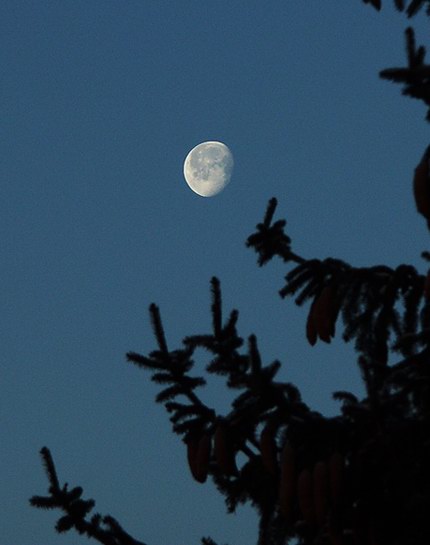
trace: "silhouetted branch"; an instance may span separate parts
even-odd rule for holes
[[[277,255],[287,262],[291,260],[301,262],[300,258],[291,252],[290,244],[291,240],[284,232],[284,228],[286,224],[286,220],[281,220],[271,224],[272,220],[277,204],[276,198],[272,198],[269,202],[264,219],[262,223],[257,224],[257,232],[250,236],[245,244],[249,247],[253,247],[259,255],[258,264],[261,266],[268,262],[276,255]]]
[[[50,496],[33,496],[30,500],[30,504],[35,507],[45,509],[58,509],[66,513],[59,518],[56,524],[56,529],[59,534],[74,529],[80,534],[96,540],[105,545],[145,545],[144,543],[136,540],[129,535],[114,518],[109,515],[103,517],[99,514],[95,514],[87,521],[87,517],[95,505],[94,500],[85,500],[81,498],[83,490],[80,486],[69,490],[66,482],[61,489],[51,454],[47,447],[43,447],[40,452],[50,485],[48,491]]]
[[[383,70],[379,73],[381,78],[388,79],[394,82],[404,84],[402,94],[421,100],[428,106],[430,106],[430,65],[424,64],[425,54],[426,52],[424,46],[416,47],[414,31],[410,26],[405,30],[406,40],[406,45],[408,64],[408,68],[392,68]],[[427,121],[430,121],[430,108],[426,117]]]

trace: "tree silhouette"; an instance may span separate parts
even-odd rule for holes
[[[308,259],[293,252],[284,220],[273,220],[278,202],[273,198],[269,203],[263,220],[246,242],[257,254],[260,267],[277,256],[289,269],[279,296],[293,297],[298,306],[310,304],[304,335],[312,346],[321,341],[329,344],[341,322],[345,342],[353,341],[366,395],[361,400],[349,392],[337,391],[332,394],[341,404],[340,415],[328,418],[307,406],[295,385],[275,380],[281,362],[264,364],[254,334],[245,341],[237,332],[238,311],[223,315],[220,281],[212,277],[212,332],[184,337],[181,348],[169,350],[158,307],[152,303],[149,312],[158,348],[146,356],[129,351],[126,360],[151,372],[151,379],[161,387],[155,400],[165,406],[176,434],[184,441],[189,468],[194,479],[202,484],[211,478],[226,502],[228,512],[234,512],[238,505],[250,502],[260,515],[258,545],[283,545],[294,539],[300,544],[357,545],[422,545],[430,543],[430,527],[426,519],[430,504],[430,273],[421,276],[413,266],[403,264],[394,269],[382,266],[356,268],[338,259]],[[55,527],[59,533],[73,529],[106,545],[144,545],[130,536],[112,516],[89,515],[96,502],[82,499],[82,487],[60,486],[50,451],[45,447],[40,451],[49,481],[48,496],[33,496],[29,502],[37,508],[60,509],[63,513]],[[426,119],[430,122],[430,66],[425,64],[425,47],[416,45],[413,28],[406,28],[407,67],[384,69],[379,76],[404,85],[402,93],[422,101],[429,107]],[[193,374],[194,353],[203,347],[212,356],[205,372],[224,377],[228,389],[237,391],[229,413],[221,415],[203,401],[198,392],[206,383],[206,378]],[[430,145],[415,170],[412,186],[417,209],[430,226]],[[410,18],[424,7],[430,16],[430,0],[393,1]],[[381,0],[362,0],[380,11]],[[202,538],[203,545],[215,545],[211,538]],[[430,253],[422,252],[423,260],[430,262]]]

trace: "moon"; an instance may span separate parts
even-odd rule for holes
[[[204,197],[211,197],[221,192],[230,181],[234,164],[232,153],[226,145],[217,141],[208,141],[195,146],[188,154],[184,162],[184,177],[189,187],[197,194]]]

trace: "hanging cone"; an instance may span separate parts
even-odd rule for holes
[[[315,345],[318,337],[317,332],[314,313],[316,298],[310,308],[306,324],[306,335],[307,339],[311,346]]]
[[[236,475],[238,471],[235,460],[236,454],[233,443],[233,439],[230,428],[226,422],[220,421],[217,426],[214,436],[214,454],[217,464],[225,475]]]
[[[342,454],[338,451],[334,451],[330,457],[328,464],[329,464],[329,477],[331,500],[334,510],[335,508],[336,512],[341,505],[343,497],[344,463],[344,458]]]
[[[277,473],[277,448],[275,436],[276,432],[276,427],[273,422],[269,421],[265,426],[260,434],[260,438],[259,445],[263,464],[265,468],[271,475],[275,476]]]
[[[330,343],[335,334],[335,325],[338,315],[339,309],[339,305],[336,299],[336,292],[332,285],[327,285],[322,290],[320,294],[316,296],[311,306],[308,317],[306,327],[306,335],[308,340],[311,345],[315,344],[318,337],[326,343]]]
[[[287,442],[284,447],[281,456],[281,468],[279,494],[279,506],[281,514],[288,520],[291,515],[296,488],[295,454],[291,445]]]
[[[313,526],[315,523],[315,513],[313,497],[313,482],[311,471],[306,468],[301,471],[298,477],[297,484],[297,490],[299,506],[304,520],[309,526]]]
[[[318,461],[315,465],[313,471],[313,489],[315,513],[318,526],[322,527],[326,521],[328,510],[329,493],[328,482],[328,471],[326,461]]]
[[[193,477],[197,482],[202,483],[206,481],[208,473],[211,450],[211,437],[208,433],[204,433],[200,438],[195,438],[187,440],[187,458],[191,473]]]

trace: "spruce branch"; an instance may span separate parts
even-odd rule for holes
[[[398,350],[405,356],[418,347],[418,338],[402,346],[396,345],[396,340],[403,336],[416,334],[423,301],[423,291],[424,277],[418,273],[414,267],[407,265],[401,265],[395,269],[381,265],[370,267],[354,267],[340,259],[328,258],[324,260],[316,259],[307,259],[301,257],[291,261],[298,263],[286,274],[286,285],[278,292],[282,298],[294,296],[296,305],[303,305],[308,299],[312,301],[309,312],[306,329],[306,336],[312,346],[319,340],[330,343],[335,334],[335,328],[338,317],[342,316],[345,326],[342,337],[346,342],[355,341],[355,349],[367,358],[384,363],[388,362],[390,338],[394,339],[393,349]],[[271,251],[282,238],[283,226],[280,232],[271,235],[274,240],[266,239],[259,245],[249,245],[249,239],[253,240],[254,235],[249,236],[247,246],[253,246],[259,256],[269,254],[282,256],[282,247],[276,252]],[[270,223],[273,219],[276,202],[273,198],[269,203],[263,223],[270,231]],[[278,220],[276,224],[285,226],[287,222]]]
[[[409,26],[405,32],[408,68],[390,68],[382,70],[379,74],[381,78],[390,80],[394,82],[403,84],[402,94],[414,98],[421,100],[430,107],[430,64],[424,64],[426,50],[423,45],[417,48],[415,38],[414,30]],[[430,108],[427,113],[426,120],[430,122]],[[415,3],[412,3],[413,10],[416,10]]]
[[[54,463],[48,447],[43,447],[40,452],[47,477],[50,485],[48,489],[50,496],[33,496],[29,501],[33,507],[44,509],[58,509],[64,513],[57,521],[55,528],[58,533],[63,533],[73,529],[80,534],[96,540],[105,545],[145,545],[144,543],[136,540],[122,528],[120,524],[110,515],[104,516],[95,513],[91,518],[87,519],[95,504],[95,500],[85,500],[81,498],[83,490],[80,486],[69,490],[67,483],[60,487]]]
[[[142,368],[152,371],[151,381],[166,387],[156,395],[156,402],[164,403],[168,412],[172,414],[170,418],[174,432],[186,436],[195,434],[197,430],[202,430],[215,419],[215,412],[205,405],[195,393],[195,389],[205,385],[207,381],[202,377],[193,377],[188,374],[194,365],[193,354],[196,347],[186,344],[184,349],[180,349],[168,352],[167,345],[159,309],[155,304],[151,304],[149,310],[153,331],[160,350],[152,351],[147,357],[135,352],[128,352],[126,356],[127,360]],[[179,396],[185,398],[191,403],[188,405],[173,401]]]
[[[292,261],[296,261],[300,262],[300,258],[292,253],[290,246],[291,240],[289,236],[284,233],[284,228],[286,224],[286,220],[279,220],[272,224],[273,215],[277,205],[277,200],[273,197],[269,202],[264,219],[262,223],[257,224],[257,232],[249,236],[246,245],[254,248],[259,255],[258,262],[260,266],[264,265],[276,255],[282,258],[285,262]]]
[[[243,344],[243,338],[237,334],[237,311],[233,311],[223,324],[220,280],[211,278],[211,293],[212,333],[186,337],[183,341],[184,348],[161,355],[157,352],[152,352],[149,358],[132,353],[128,355],[129,360],[151,371],[153,380],[163,386],[171,380],[171,384],[157,395],[157,401],[163,402],[170,416],[174,431],[182,435],[187,448],[188,460],[192,474],[198,482],[205,482],[209,474],[225,499],[228,510],[232,512],[239,504],[249,502],[263,513],[267,513],[269,508],[273,509],[277,487],[275,482],[260,474],[261,462],[258,427],[266,420],[275,421],[277,428],[287,428],[298,437],[306,437],[306,432],[297,431],[315,419],[315,415],[302,400],[300,392],[292,383],[276,382],[275,378],[281,366],[278,360],[264,366],[255,335],[249,335],[247,351],[239,351]],[[199,346],[211,353],[213,357],[206,370],[209,374],[225,375],[228,388],[240,391],[232,401],[230,412],[223,417],[192,397],[196,379],[189,376],[192,364],[177,364],[178,355],[187,352],[190,357]],[[238,452],[242,452],[246,458],[241,467],[237,468],[235,460]],[[181,395],[192,401],[191,405],[174,400]],[[205,460],[203,466],[198,460]],[[204,459],[200,453],[204,451]]]

